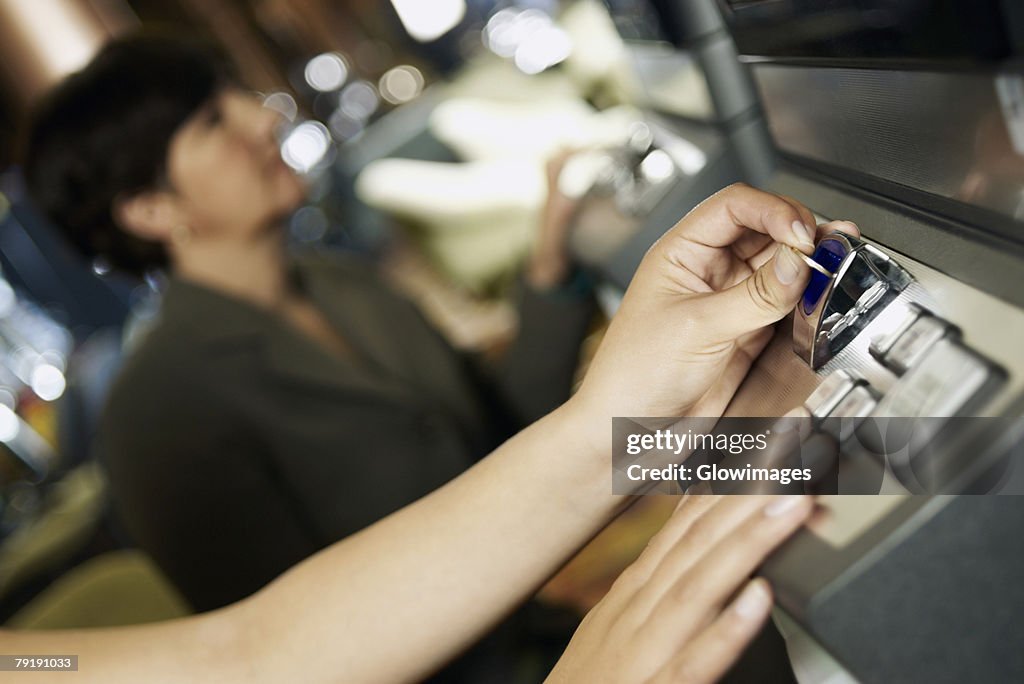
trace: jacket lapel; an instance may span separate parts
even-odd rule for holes
[[[277,381],[292,384],[298,384],[351,394],[365,399],[376,398],[389,402],[408,402],[409,392],[389,379],[356,361],[338,358],[320,347],[317,343],[307,338],[301,333],[282,324],[268,329],[263,337],[263,360],[266,372]]]
[[[329,320],[346,338],[382,386],[382,391],[399,392],[420,405],[442,406],[468,424],[479,424],[482,419],[476,390],[469,385],[464,361],[423,318],[414,305],[385,286],[370,264],[350,257],[318,254],[297,261],[307,293]]]
[[[422,345],[423,325],[411,321],[405,303],[383,287],[370,266],[350,258],[313,255],[297,262],[307,294],[324,314],[333,327],[341,333],[356,352],[360,363],[376,374],[404,384],[415,382],[418,361],[422,358],[409,350]]]

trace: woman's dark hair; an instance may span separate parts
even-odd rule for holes
[[[116,201],[160,186],[165,180],[168,145],[176,130],[229,80],[225,64],[207,46],[158,35],[139,35],[109,42],[84,69],[68,77],[45,97],[33,115],[25,158],[25,175],[30,194],[45,214],[59,226],[82,252],[90,257],[102,256],[113,266],[138,275],[167,264],[167,253],[160,244],[138,238],[115,226],[112,210]]]

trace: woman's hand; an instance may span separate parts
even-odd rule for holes
[[[771,592],[766,580],[748,578],[769,553],[800,526],[812,510],[811,498],[800,496],[771,497],[698,495],[684,497],[670,520],[635,563],[626,569],[600,603],[587,615],[547,682],[627,683],[714,682],[726,672],[762,626],[772,607]]]
[[[784,244],[810,255],[818,229],[812,213],[799,202],[740,184],[729,186],[700,204],[654,244],[642,261],[575,400],[592,420],[618,416],[647,417],[720,416],[757,355],[771,337],[771,326],[793,309],[809,279],[809,268]],[[840,226],[822,226],[824,231],[837,227],[856,232],[854,224],[844,223]]]

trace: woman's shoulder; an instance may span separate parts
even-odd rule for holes
[[[195,345],[191,344],[188,335],[175,335],[158,324],[126,352],[122,364],[112,385],[108,401],[108,408],[112,405],[128,409],[150,403],[175,401],[179,395],[188,395],[203,375],[201,356],[195,353]]]
[[[108,410],[114,409],[123,414],[153,413],[168,410],[178,411],[201,410],[217,402],[224,388],[231,384],[225,379],[236,364],[228,353],[211,342],[217,339],[197,326],[185,322],[172,320],[157,320],[125,349],[123,360],[111,387],[107,403]]]

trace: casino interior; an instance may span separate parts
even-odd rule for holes
[[[821,511],[757,570],[773,586],[775,605],[769,625],[725,678],[736,682],[1024,682],[1024,498],[1024,472],[1014,466],[1024,449],[1024,4],[1006,0],[0,0],[0,625],[21,630],[111,627],[175,619],[243,599],[301,560],[437,488],[566,399],[577,388],[643,257],[664,232],[713,193],[739,182],[798,200],[819,222],[853,221],[860,230],[818,235],[810,284],[755,362],[724,413],[768,425],[795,408],[836,448],[824,458],[832,486],[808,487]],[[553,576],[499,633],[437,675],[437,681],[541,682],[577,625],[671,514],[682,487],[638,500]],[[226,217],[215,239],[162,215],[159,193],[194,193],[193,210]],[[77,83],[78,106],[34,128],[54,88],[100,54],[109,72]],[[918,420],[897,454],[872,452],[865,428]],[[282,319],[229,294],[270,292],[279,281],[310,296],[281,304]],[[257,213],[273,216],[275,236],[242,234]],[[121,55],[108,49],[135,36],[151,36]],[[83,179],[84,190],[60,189],[59,175]],[[221,290],[189,282],[196,272]]]

